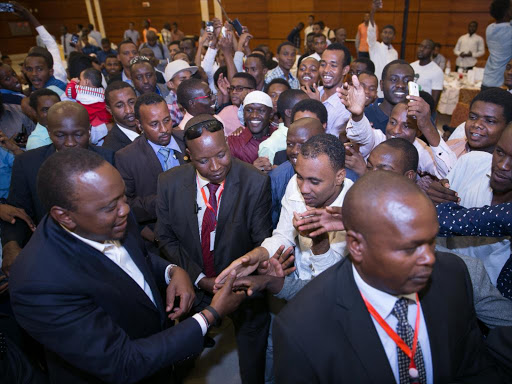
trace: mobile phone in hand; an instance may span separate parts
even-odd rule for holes
[[[410,81],[409,83],[408,81],[409,94],[410,96],[414,96],[418,97],[420,96],[419,91],[419,87],[417,83]]]
[[[0,3],[0,12],[3,12],[14,13],[14,8],[12,4],[3,2],[4,3]]]
[[[214,32],[214,26],[212,21],[207,21],[206,24],[206,32],[210,33]]]
[[[243,32],[243,28],[240,22],[236,17],[230,24],[232,25],[239,36],[241,36]]]
[[[77,34],[73,34],[71,38],[70,45],[73,47],[75,47],[78,42],[79,38],[79,36]]]

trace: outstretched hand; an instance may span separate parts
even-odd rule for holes
[[[270,259],[265,261],[261,262],[258,267],[258,272],[261,276],[262,274],[278,277],[283,277],[287,276],[296,270],[296,268],[294,265],[294,259],[293,253],[295,247],[291,246],[284,251],[285,247],[283,244]]]
[[[234,272],[236,277],[240,277],[249,275],[257,269],[260,263],[260,252],[257,252],[258,248],[239,258],[235,260],[225,269],[219,274],[215,280],[215,284],[214,289],[217,290],[226,282],[226,280],[231,273]]]
[[[223,317],[230,313],[234,312],[245,298],[247,297],[247,292],[244,290],[233,290],[233,284],[236,277],[236,272],[232,271],[226,275],[225,283],[222,287],[214,296],[211,303],[211,307],[213,307],[221,317]]]
[[[352,75],[352,84],[351,86],[346,83],[340,88],[337,88],[337,93],[340,98],[342,103],[346,106],[347,110],[355,117],[359,117],[363,115],[366,101],[366,97],[365,93],[364,88],[360,83],[356,75]]]
[[[345,230],[342,220],[342,207],[329,207],[323,208],[318,208],[309,210],[299,215],[300,219],[296,223],[300,231],[310,231],[310,236],[315,237],[329,232]]]

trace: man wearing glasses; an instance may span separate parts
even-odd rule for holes
[[[186,123],[193,117],[202,114],[206,114],[213,115],[215,111],[216,99],[216,95],[213,94],[207,83],[197,79],[192,78],[182,82],[178,87],[177,92],[177,101],[186,111],[185,115],[177,128],[180,130],[184,130]]]
[[[155,232],[163,256],[187,271],[196,288],[196,298],[193,311],[208,306],[213,296],[215,277],[235,259],[258,246],[272,231],[270,214],[271,202],[270,179],[251,165],[232,158],[221,123],[210,115],[202,114],[189,119],[185,127],[184,138],[190,163],[173,169],[159,176],[156,205],[157,221]],[[264,383],[265,354],[269,323],[269,317],[264,298],[256,295],[247,299],[232,316],[237,340],[242,383]],[[177,91],[180,100],[180,89],[184,82]]]

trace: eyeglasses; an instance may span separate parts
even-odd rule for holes
[[[192,98],[192,100],[201,99],[208,99],[206,98],[212,99],[216,98],[216,95],[212,93],[211,93],[208,95],[200,96]]]
[[[237,91],[235,92],[241,92],[245,90],[253,90],[255,89],[251,87],[237,86],[231,86],[228,88],[229,92]]]

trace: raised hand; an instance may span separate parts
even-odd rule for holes
[[[308,86],[301,86],[301,90],[305,92],[311,99],[314,99],[320,101],[320,93],[316,85],[314,84],[311,85],[312,89]]]
[[[299,215],[300,219],[295,223],[300,231],[310,231],[310,236],[313,237],[319,236],[329,232],[337,231],[341,231],[345,229],[342,220],[342,216],[341,207],[328,207],[324,208],[318,208],[309,210]]]
[[[360,83],[356,75],[352,75],[352,86],[350,86],[346,83],[340,88],[336,90],[341,101],[352,114],[352,118],[357,117],[363,117],[366,99],[364,88]]]
[[[367,164],[364,159],[363,155],[359,151],[352,143],[349,142],[344,144],[346,152],[345,162],[345,166],[353,171],[361,177],[366,171]]]
[[[282,277],[287,276],[296,270],[296,268],[294,265],[294,260],[295,260],[293,255],[294,247],[290,246],[285,252],[283,244],[270,259],[266,261],[261,262],[258,268],[258,273],[277,277]]]

